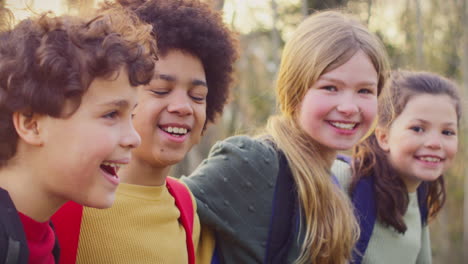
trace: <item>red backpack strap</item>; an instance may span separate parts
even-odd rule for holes
[[[70,201],[65,204],[53,215],[51,219],[59,242],[60,248],[60,259],[59,264],[65,264],[76,263],[77,252],[82,219],[83,211],[83,206],[74,202]]]
[[[189,260],[189,264],[195,264],[195,252],[194,248],[192,235],[193,231],[194,213],[193,203],[191,195],[189,191],[186,186],[181,183],[178,180],[168,177],[166,179],[166,184],[170,194],[174,197],[176,205],[180,212],[180,216],[179,220],[183,226],[186,232],[186,239],[188,255]]]

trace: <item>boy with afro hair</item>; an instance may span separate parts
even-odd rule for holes
[[[142,139],[142,144],[132,152],[132,159],[129,165],[122,169],[120,174],[123,182],[118,189],[114,206],[110,209],[103,211],[86,208],[82,211],[81,231],[79,233],[79,242],[63,248],[64,254],[71,255],[70,264],[76,258],[76,263],[194,263],[200,232],[200,225],[196,210],[195,200],[185,185],[168,176],[171,167],[182,160],[191,148],[199,142],[207,123],[212,122],[220,115],[227,100],[234,73],[234,63],[237,58],[237,42],[234,35],[222,21],[221,14],[203,2],[188,0],[165,0],[131,1],[127,0],[119,3],[135,11],[139,18],[153,26],[158,45],[158,59],[152,82],[138,89],[138,104],[134,111],[133,123]],[[77,230],[69,227],[62,229],[58,236],[70,236],[70,230]],[[64,223],[72,213],[66,212],[56,216]]]
[[[149,83],[154,73],[156,46],[151,27],[141,21],[131,12],[120,7],[86,20],[75,17],[58,16],[48,13],[25,19],[9,30],[0,33],[0,139],[0,245],[0,263],[57,263],[59,256],[59,246],[49,219],[62,205],[71,200],[83,205],[96,208],[107,208],[112,205],[119,182],[118,168],[130,162],[131,150],[140,144],[140,138],[132,125],[132,111],[137,102],[137,86]]]

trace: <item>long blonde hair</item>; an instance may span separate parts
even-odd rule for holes
[[[307,91],[318,79],[321,75],[338,67],[350,59],[357,51],[362,50],[370,59],[378,74],[378,94],[383,87],[387,77],[389,65],[386,53],[382,44],[376,36],[369,32],[367,28],[350,16],[337,11],[324,11],[313,15],[302,22],[284,48],[277,84],[277,96],[281,114],[270,118],[267,125],[267,132],[271,135],[278,146],[285,154],[292,172],[301,205],[301,230],[305,230],[304,238],[300,255],[296,261],[298,263],[308,263],[333,264],[344,263],[351,258],[352,251],[359,234],[359,228],[348,199],[330,179],[330,168],[334,158],[334,151],[321,145],[303,131],[297,121],[298,109]]]

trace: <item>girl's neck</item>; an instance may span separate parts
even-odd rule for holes
[[[47,190],[38,180],[46,176],[31,172],[27,169],[22,169],[18,167],[5,167],[0,170],[0,187],[7,190],[17,210],[22,213],[39,222],[43,222],[48,221],[53,214],[67,201],[50,193]]]
[[[320,153],[323,160],[325,162],[326,168],[331,168],[334,161],[335,161],[338,151],[325,146],[317,143],[314,143],[316,149],[317,147],[317,153]]]
[[[421,183],[421,181],[417,180],[412,180],[408,178],[410,177],[405,177],[400,175],[400,177],[404,183],[408,192],[409,193],[413,193],[417,191],[417,189]]]
[[[331,168],[335,160],[337,155],[337,151],[335,150],[331,150],[329,149],[328,151],[324,151],[323,153],[325,162],[326,162],[328,168]]]
[[[118,174],[122,182],[130,184],[148,186],[160,186],[165,184],[166,177],[167,177],[170,170],[171,166],[158,167],[141,160],[136,159],[132,158],[131,162],[120,170]]]

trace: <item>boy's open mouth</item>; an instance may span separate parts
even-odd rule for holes
[[[101,169],[113,176],[113,177],[118,178],[118,177],[117,173],[121,165],[119,164],[107,162],[103,162],[100,166]]]

